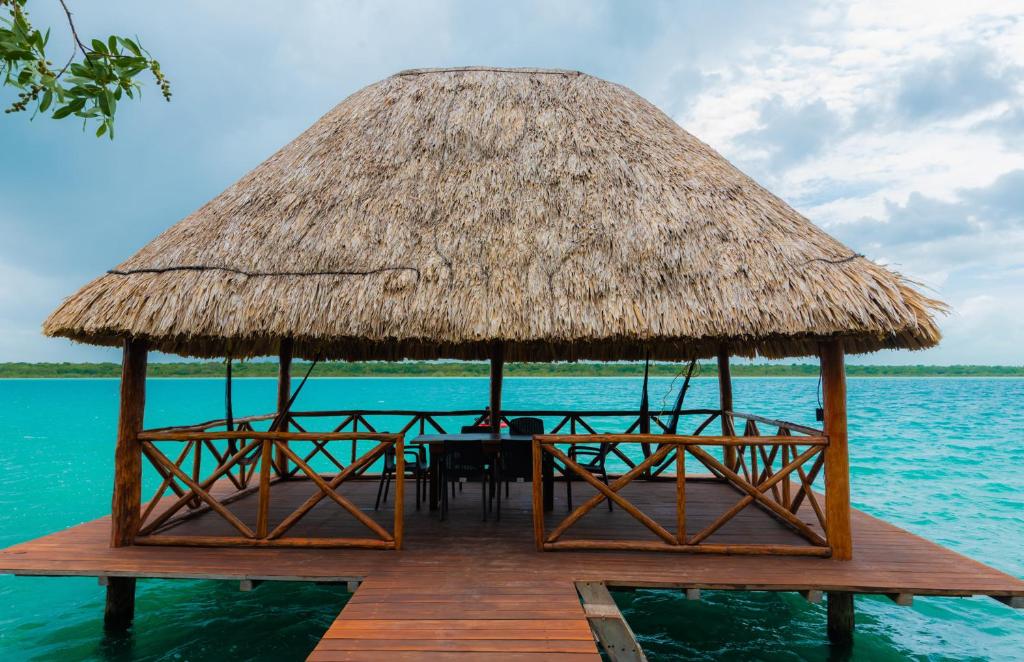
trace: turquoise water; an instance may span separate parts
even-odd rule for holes
[[[1017,576],[1024,571],[1024,379],[855,379],[849,381],[852,487],[855,506]],[[240,593],[232,582],[140,581],[135,634],[105,640],[102,631],[103,591],[93,579],[19,578],[0,576],[0,659],[122,660],[303,659],[347,599],[343,589],[295,584],[265,584],[252,593]],[[0,548],[106,514],[109,507],[118,384],[116,380],[0,380]],[[651,659],[822,660],[830,658],[824,635],[824,608],[787,594],[705,592],[701,602],[689,603],[673,592],[640,591],[616,596]],[[854,660],[1023,659],[1024,616],[988,599],[915,599],[913,608],[897,607],[884,598],[860,597],[856,602],[858,619]],[[362,408],[454,409],[482,407],[486,400],[486,379],[311,379],[295,409]],[[636,408],[639,379],[512,379],[505,381],[506,408]],[[224,384],[218,380],[164,380],[149,382],[146,424],[150,427],[216,418],[222,414]],[[736,379],[735,408],[813,425],[817,383],[814,379]],[[235,381],[236,413],[270,412],[275,398],[274,380],[250,379]],[[686,406],[716,406],[717,385],[712,379],[697,379]],[[651,390],[652,409],[671,406],[670,379],[654,379]]]

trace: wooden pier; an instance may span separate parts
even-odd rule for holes
[[[480,519],[478,484],[471,483],[453,500],[447,521],[406,499],[404,550],[265,548],[198,548],[159,546],[109,547],[110,519],[102,518],[1,551],[0,571],[22,575],[221,579],[245,582],[245,588],[266,581],[355,582],[360,586],[311,656],[316,660],[400,659],[441,654],[466,660],[500,650],[505,658],[596,659],[597,649],[577,587],[583,581],[620,589],[639,588],[800,592],[808,596],[881,593],[905,604],[915,596],[987,596],[1018,607],[1024,602],[1024,582],[856,510],[851,513],[856,552],[850,561],[803,556],[698,554],[686,555],[631,551],[536,551],[532,527],[531,484],[512,482],[510,496],[503,504],[501,521]],[[722,543],[735,540],[793,541],[798,536],[762,510],[749,507],[716,534]],[[694,522],[710,521],[736,501],[736,491],[696,476],[687,481],[688,515]],[[616,536],[650,536],[626,511],[597,508],[578,523],[580,536],[592,538],[614,531]],[[322,535],[345,536],[362,526],[352,518],[328,517],[337,507],[324,500],[302,524]],[[372,511],[378,482],[369,478],[346,484],[346,496],[385,525],[394,515],[386,510]],[[275,484],[270,498],[282,514],[297,506],[315,488],[306,481],[293,480]],[[175,526],[176,536],[220,535],[230,525],[212,511]],[[626,488],[632,501],[645,507],[661,503],[674,486],[673,481],[634,483]],[[230,504],[241,521],[254,522],[259,500],[254,494]],[[555,489],[555,509],[544,518],[552,527],[568,513],[562,489]],[[674,508],[649,509],[653,517],[668,524],[675,518]],[[591,619],[611,616],[595,607]]]

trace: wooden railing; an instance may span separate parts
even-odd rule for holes
[[[267,417],[255,417],[243,420],[235,431],[215,431],[198,429],[194,426],[143,432],[138,435],[141,451],[163,480],[153,497],[143,508],[136,544],[151,545],[305,547],[329,547],[401,549],[403,530],[404,466],[403,435],[369,432],[274,432],[253,430],[250,423]],[[394,449],[396,462],[393,530],[389,532],[338,491],[341,485],[364,474],[390,448]],[[343,537],[317,538],[286,535],[324,498],[330,499],[372,533],[374,537]],[[273,485],[283,477],[300,472],[316,489],[300,506],[271,528],[269,509]],[[175,535],[173,530],[197,515],[213,511],[237,530],[237,536]],[[360,440],[375,443],[371,449],[357,456],[346,466],[337,461],[327,448],[330,443],[351,443],[354,449]],[[251,527],[232,512],[226,505],[255,493],[257,497],[255,526]],[[333,460],[338,472],[326,476],[309,465],[310,461],[318,453]],[[292,442],[311,442],[314,450],[303,457],[292,448]],[[209,475],[202,476],[202,459],[205,453],[213,456],[214,464]],[[278,466],[275,458],[280,454],[295,468],[288,470]],[[159,447],[168,445],[181,448],[166,455]]]
[[[347,410],[304,411],[290,413],[289,421],[296,429],[305,430],[313,427],[310,421],[331,418],[341,420],[331,430],[335,432],[345,431],[358,432],[362,430],[375,432],[383,426],[398,430],[399,435],[422,434],[430,432],[443,433],[457,431],[455,426],[467,422],[481,422],[489,412],[481,409],[429,411],[407,410],[373,410],[351,409]],[[628,425],[616,422],[616,427],[624,434],[632,434],[641,427],[642,417],[638,410],[583,410],[579,411],[554,409],[532,410],[503,410],[501,419],[507,423],[516,417],[534,417],[547,419],[551,422],[550,433],[575,435],[582,431],[588,434],[607,432],[609,419],[627,419]],[[693,409],[680,411],[680,421],[686,422],[696,419],[697,423],[692,434],[699,434],[721,415],[722,411],[711,409]],[[654,412],[647,414],[652,429],[668,431],[667,414]],[[635,467],[635,460],[615,448],[612,454],[628,468]],[[268,415],[245,420],[269,420]],[[646,444],[642,448],[644,456],[650,453]],[[399,419],[383,423],[380,418]],[[224,421],[211,421],[210,425],[222,424]],[[729,412],[730,416],[746,416]],[[354,445],[350,452],[357,452]]]
[[[589,549],[799,555],[828,556],[831,552],[828,542],[825,517],[812,486],[822,468],[828,439],[814,429],[755,416],[725,412],[729,418],[740,418],[746,421],[743,436],[653,435],[539,435],[534,437],[533,516],[535,542],[538,550]],[[710,478],[726,483],[740,494],[740,499],[712,522],[693,534],[687,530],[686,497],[687,457],[694,459],[711,474]],[[540,481],[543,453],[551,454],[573,478],[587,483],[598,492],[574,510],[550,532],[546,534]],[[755,544],[714,544],[707,540],[743,510],[754,504],[795,532],[809,544],[803,545]],[[656,449],[607,486],[557,446],[575,444],[609,443],[613,450],[624,444],[648,444]],[[563,534],[605,500],[610,500],[648,529],[655,539],[650,541],[593,539],[563,540]],[[675,512],[674,533],[653,519],[620,493],[634,480],[658,477],[674,482]],[[818,524],[817,530],[804,522],[798,514],[804,501],[810,503]],[[757,423],[780,424],[775,435],[761,437]],[[720,447],[724,458],[734,457],[734,461],[720,460],[706,449]],[[670,468],[675,475],[664,477]],[[724,452],[728,447],[736,452],[728,454]]]

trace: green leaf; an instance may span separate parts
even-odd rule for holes
[[[93,50],[99,53],[103,54],[107,54],[107,48],[105,44],[101,40],[97,39],[92,39],[91,44]]]
[[[53,114],[52,118],[57,120],[62,119],[68,116],[76,110],[69,104],[57,109]]]
[[[108,38],[107,42],[109,53],[116,54],[118,50],[117,45],[117,40],[116,36],[112,35]]]
[[[127,38],[120,38],[120,41],[135,55],[141,57],[142,53],[140,48],[136,42],[131,39]]]
[[[105,89],[101,100],[106,101],[106,107],[105,114],[112,117],[114,115],[116,108],[116,100],[110,89]]]
[[[100,137],[104,135],[106,133],[107,129],[107,125],[106,123],[102,123],[98,128],[96,132],[96,137]]]
[[[39,112],[45,112],[49,108],[52,102],[53,98],[53,90],[47,90],[42,99],[39,106]]]

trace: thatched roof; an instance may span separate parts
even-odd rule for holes
[[[922,296],[897,275],[857,255],[763,188],[648,102],[626,88],[578,72],[469,68],[402,72],[357,92],[227,190],[65,301],[45,322],[44,333],[96,344],[118,345],[125,336],[147,337],[158,350],[196,356],[274,354],[282,337],[293,337],[298,356],[332,358],[483,358],[491,341],[505,341],[508,360],[637,359],[649,348],[653,359],[711,356],[723,341],[737,354],[775,356],[812,355],[820,338],[843,337],[848,352],[934,346],[940,337],[930,312],[942,305]]]

